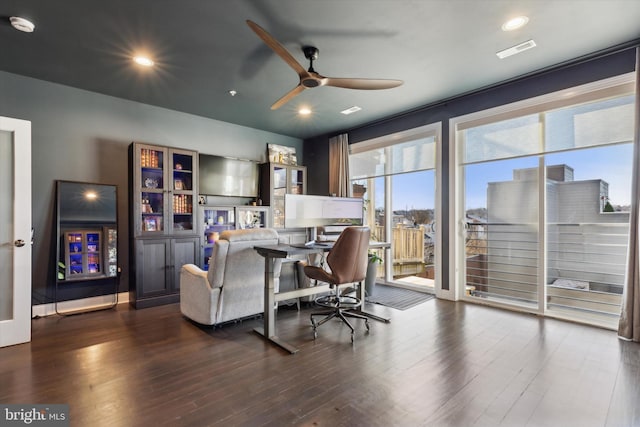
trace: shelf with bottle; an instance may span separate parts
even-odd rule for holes
[[[147,216],[151,214],[159,216],[162,216],[163,212],[164,197],[163,193],[155,192],[143,192],[141,195],[141,213],[143,217]]]

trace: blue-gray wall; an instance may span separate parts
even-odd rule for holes
[[[123,270],[119,291],[128,291],[129,232],[128,146],[133,140],[194,150],[207,154],[225,155],[259,161],[266,161],[266,143],[273,143],[295,147],[301,160],[303,156],[303,142],[299,139],[129,101],[8,73],[0,72],[0,115],[32,121],[32,196],[33,225],[36,237],[33,249],[33,303],[51,302],[53,294],[55,269],[55,180],[82,181],[117,185],[118,193],[119,262]],[[75,290],[61,299],[84,297],[84,293],[95,294],[96,290],[88,286],[76,286]]]

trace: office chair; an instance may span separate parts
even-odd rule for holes
[[[369,326],[367,317],[352,311],[363,303],[358,297],[340,294],[339,285],[358,283],[362,286],[366,275],[368,260],[368,249],[370,238],[370,229],[366,227],[348,227],[339,236],[326,258],[330,271],[325,270],[322,266],[304,266],[304,272],[309,278],[329,284],[331,288],[335,288],[335,293],[320,297],[315,300],[316,304],[330,309],[310,314],[311,322],[313,327],[314,339],[317,338],[317,328],[336,316],[351,329],[351,341],[354,342],[354,329],[347,317],[363,319],[368,332]],[[326,316],[318,322],[315,321],[314,316]]]

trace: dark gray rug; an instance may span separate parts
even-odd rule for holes
[[[382,305],[400,310],[406,310],[431,299],[434,298],[434,295],[397,287],[380,284],[375,285],[372,295],[367,296],[365,300],[367,302]]]

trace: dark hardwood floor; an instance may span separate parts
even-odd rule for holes
[[[69,403],[71,426],[563,426],[640,426],[640,344],[620,341],[612,331],[474,305],[431,300],[404,312],[375,305],[374,311],[393,317],[390,325],[371,321],[371,333],[367,335],[363,325],[358,324],[355,344],[351,345],[348,329],[335,320],[320,327],[318,340],[313,341],[308,308],[299,313],[294,310],[280,310],[277,324],[280,337],[300,347],[299,354],[290,355],[251,332],[260,320],[250,320],[216,329],[199,327],[181,316],[178,304],[134,311],[124,304],[112,310],[67,317],[51,317],[33,320],[32,343],[0,349],[0,403]]]

